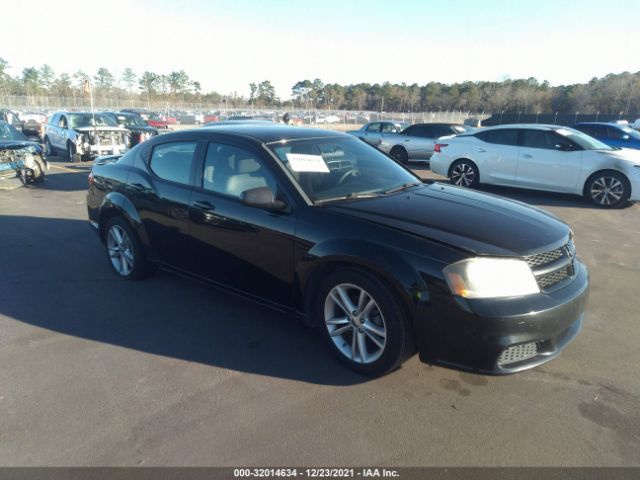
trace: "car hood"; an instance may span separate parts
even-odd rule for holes
[[[624,148],[613,150],[597,150],[598,154],[606,155],[614,158],[618,160],[630,162],[634,164],[640,164],[640,150],[636,149]]]
[[[83,133],[94,132],[94,131],[103,132],[126,132],[126,129],[119,127],[100,126],[94,127],[90,126],[88,127],[79,127],[74,129],[75,131]]]
[[[0,149],[17,149],[32,146],[36,148],[39,152],[41,150],[41,146],[35,142],[23,140],[0,140]]]
[[[396,194],[377,198],[347,201],[326,207],[336,212],[356,217],[464,250],[479,255],[514,256],[525,256],[556,248],[567,242],[570,230],[568,225],[551,214],[542,210],[496,196],[434,182]]]

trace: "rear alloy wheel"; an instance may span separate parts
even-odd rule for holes
[[[316,304],[316,313],[320,316],[322,332],[329,344],[340,360],[353,370],[369,375],[382,375],[400,366],[414,351],[413,334],[410,324],[404,311],[386,285],[377,278],[365,271],[348,269],[338,271],[328,277],[323,283]]]
[[[142,247],[136,235],[126,221],[120,217],[113,217],[108,223],[105,229],[105,243],[108,257],[113,268],[117,275],[123,278],[134,280],[144,278],[149,271],[147,262],[144,257]]]
[[[404,147],[396,146],[391,150],[390,155],[396,160],[402,164],[404,164],[408,163],[409,158],[406,150]]]
[[[451,183],[457,186],[471,188],[477,186],[479,182],[479,173],[477,168],[473,162],[465,160],[459,160],[452,165],[449,176]]]
[[[630,188],[627,180],[623,175],[616,172],[602,172],[594,175],[587,182],[586,193],[591,202],[599,206],[606,208],[616,208],[625,205],[630,195]]]

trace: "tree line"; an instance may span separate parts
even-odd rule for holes
[[[278,98],[270,80],[249,84],[249,98],[235,94],[224,96],[214,91],[203,93],[200,82],[193,79],[183,70],[169,72],[165,74],[147,71],[139,74],[126,67],[118,77],[103,66],[92,75],[80,70],[72,74],[64,73],[57,75],[49,65],[24,68],[20,75],[12,76],[7,73],[9,63],[0,57],[0,96],[16,95],[70,97],[83,96],[83,83],[88,79],[92,81],[94,95],[119,99],[214,104],[229,101],[233,106],[286,107],[345,110],[401,112],[450,111],[521,113],[526,114],[536,113],[633,114],[640,113],[640,72],[611,74],[582,83],[568,85],[552,86],[546,81],[541,82],[534,78],[520,79],[505,78],[500,81],[468,81],[449,84],[430,82],[423,84],[362,83],[346,85],[334,83],[326,84],[320,79],[298,81],[292,87],[290,100]]]

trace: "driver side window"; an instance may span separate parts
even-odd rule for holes
[[[276,196],[277,193],[277,185],[273,176],[264,165],[262,160],[257,155],[250,151],[239,147],[218,143],[209,143],[203,169],[202,189],[240,199],[243,192],[252,189],[262,187],[269,187]]]

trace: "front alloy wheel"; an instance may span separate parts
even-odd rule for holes
[[[415,345],[413,327],[401,302],[383,279],[372,273],[355,267],[351,268],[338,269],[324,278],[315,296],[313,311],[314,318],[320,326],[323,336],[340,361],[353,370],[366,375],[377,376],[387,373],[397,368],[415,352]]]
[[[356,285],[344,283],[334,287],[326,298],[324,310],[324,321],[330,337],[339,352],[351,361],[361,364],[371,364],[380,358],[385,349],[387,332],[383,315],[377,303],[368,292]]]
[[[593,178],[589,185],[589,196],[592,202],[600,206],[607,208],[615,208],[627,202],[629,196],[629,192],[624,180],[619,174],[612,172],[602,174]]]

